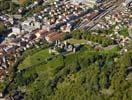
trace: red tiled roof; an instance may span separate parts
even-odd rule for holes
[[[53,42],[61,38],[64,34],[62,33],[54,32],[48,35],[48,37],[50,42]]]
[[[51,38],[52,37],[56,35],[56,34],[60,34],[57,32],[51,32],[53,33],[49,33],[47,37]]]
[[[60,35],[55,35],[55,36],[49,39],[49,41],[52,41],[53,42],[59,39],[64,35],[62,34],[58,34]]]
[[[39,30],[39,32],[42,36],[42,34],[45,34],[49,31],[45,30]]]

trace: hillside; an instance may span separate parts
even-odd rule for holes
[[[101,50],[95,49],[90,46],[86,45],[84,45],[78,52],[74,53],[69,53],[65,55],[58,54],[56,55],[52,54],[48,54],[48,50],[46,49],[42,49],[38,52],[37,52],[25,57],[25,58],[18,67],[19,71],[16,76],[14,81],[10,88],[10,91],[13,96],[17,98],[23,97],[27,100],[96,100],[97,97],[98,99],[99,100],[130,100],[132,99],[131,92],[132,86],[131,84],[132,80],[130,77],[127,81],[125,77],[128,77],[127,68],[128,67],[132,65],[131,60],[132,62],[132,53],[130,48],[129,52],[122,55],[119,54],[119,50],[115,48],[112,50]],[[17,94],[15,93],[19,93],[19,95]]]

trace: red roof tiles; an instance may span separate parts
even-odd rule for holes
[[[54,32],[50,33],[47,37],[47,39],[49,42],[53,42],[61,38],[64,34],[63,33]]]

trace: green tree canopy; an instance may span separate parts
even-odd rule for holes
[[[5,25],[4,24],[0,22],[0,33],[2,33],[4,31],[5,27]]]
[[[3,32],[5,28],[4,24],[0,22],[0,33],[2,33]]]

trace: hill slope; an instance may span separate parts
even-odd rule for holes
[[[132,84],[131,86],[132,79],[126,80],[127,75],[126,71],[128,66],[131,66],[132,54],[131,50],[127,53],[124,55],[119,55],[118,51],[113,50],[109,51],[110,50],[104,51],[98,51],[88,46],[84,46],[81,50],[75,53],[68,54],[64,56],[60,54],[58,55],[49,55],[48,58],[43,56],[45,60],[46,61],[37,65],[25,68],[19,72],[18,72],[14,82],[10,88],[12,95],[15,95],[14,89],[15,91],[19,91],[20,95],[25,97],[24,98],[27,100],[96,100],[97,97],[98,99],[99,100],[131,100],[132,98],[131,94]],[[32,55],[31,58],[40,55],[40,58],[44,54],[43,50],[41,51]],[[41,52],[43,54],[42,55],[38,54]],[[21,62],[24,63],[25,61]],[[21,63],[20,66],[21,68]]]

